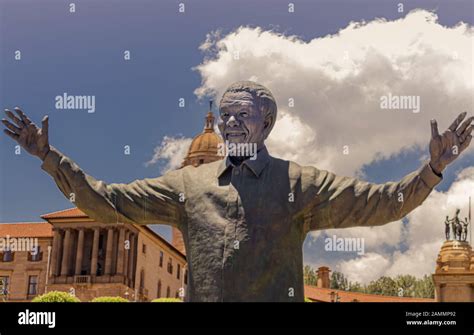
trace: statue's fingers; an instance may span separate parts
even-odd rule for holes
[[[17,127],[13,124],[7,120],[5,119],[1,119],[2,123],[11,131],[19,135],[21,134],[21,129]]]
[[[17,126],[21,128],[25,127],[25,124],[16,116],[10,110],[6,109],[5,108],[5,113]]]
[[[454,121],[449,128],[452,132],[455,132],[460,123],[465,117],[467,113],[468,112],[464,112],[460,114],[459,115]]]
[[[467,137],[468,136],[471,134],[474,128],[474,125],[470,125],[467,129],[466,128],[460,136],[459,136],[461,144],[462,143],[463,143]]]
[[[466,129],[472,122],[474,119],[474,117],[468,117],[470,118],[466,119],[456,131],[456,132],[458,136],[461,136]]]
[[[439,136],[439,134],[437,122],[435,119],[432,119],[431,122],[431,131],[432,137],[433,139]]]
[[[46,137],[48,137],[49,127],[49,119],[48,115],[47,115],[43,117],[42,122],[42,133],[46,135]]]
[[[6,134],[13,139],[13,140],[18,141],[19,137],[20,136],[16,134],[7,129],[4,129],[4,133]]]
[[[15,107],[14,109],[16,113],[20,116],[21,120],[27,125],[31,124],[32,122],[26,115],[19,107]]]

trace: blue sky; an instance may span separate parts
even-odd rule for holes
[[[224,35],[242,26],[259,27],[289,35],[296,35],[305,41],[335,33],[353,21],[370,20],[381,17],[391,20],[403,16],[394,9],[399,1],[294,1],[298,15],[287,15],[288,1],[184,1],[187,11],[183,14],[178,13],[178,1],[76,1],[76,14],[68,13],[70,1],[16,1],[0,0],[0,100],[4,109],[19,105],[36,123],[47,113],[50,117],[50,143],[70,157],[88,173],[107,182],[124,182],[160,175],[160,165],[145,167],[144,163],[151,159],[154,149],[166,135],[192,137],[201,131],[208,103],[206,99],[199,100],[193,92],[201,85],[201,74],[192,69],[203,62],[204,55],[198,48],[205,40],[208,33],[218,30]],[[14,155],[14,142],[2,135],[0,141],[0,222],[39,221],[42,214],[71,207],[48,175],[40,169],[40,160],[26,154]],[[365,167],[363,171],[367,180],[377,182],[398,179],[419,166],[419,158],[427,149],[407,151],[389,160],[383,160]],[[472,1],[411,1],[405,4],[405,12],[415,8],[436,10],[440,24],[450,26],[462,21],[473,25]],[[54,110],[54,96],[64,93],[96,96],[96,111],[93,115],[81,110]],[[459,170],[473,164],[472,156],[458,162],[448,170],[439,190],[447,190]],[[131,61],[123,61],[123,50],[131,50]],[[130,145],[132,153],[129,157],[123,154],[123,145]],[[178,98],[186,98],[186,108],[178,108]],[[14,60],[15,49],[22,52],[21,62]],[[313,264],[317,261],[309,256],[305,258]],[[169,230],[161,230],[167,237]]]

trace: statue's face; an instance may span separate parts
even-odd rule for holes
[[[259,150],[262,146],[267,135],[265,130],[268,126],[268,121],[265,120],[265,115],[259,110],[256,102],[251,94],[247,92],[229,92],[224,94],[219,106],[220,114],[220,118],[218,122],[218,126],[224,140],[230,143],[256,143]]]

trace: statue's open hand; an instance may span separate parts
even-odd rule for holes
[[[474,128],[472,124],[474,117],[470,117],[461,124],[467,113],[463,111],[443,134],[439,134],[436,120],[431,120],[431,130],[432,136],[429,147],[431,158],[430,165],[435,172],[439,174],[444,170],[446,166],[456,159],[470,144],[472,137],[471,133]]]
[[[40,128],[35,124],[17,107],[14,109],[18,117],[8,109],[5,110],[5,114],[10,118],[12,122],[2,118],[2,122],[7,129],[3,129],[5,133],[20,144],[27,152],[44,160],[50,149],[48,137],[48,116],[45,116],[42,121],[42,128]]]

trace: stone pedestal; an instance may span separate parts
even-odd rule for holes
[[[474,254],[471,247],[468,242],[452,241],[444,241],[438,256],[435,273],[433,277],[435,288],[435,299],[439,302],[474,302]]]

